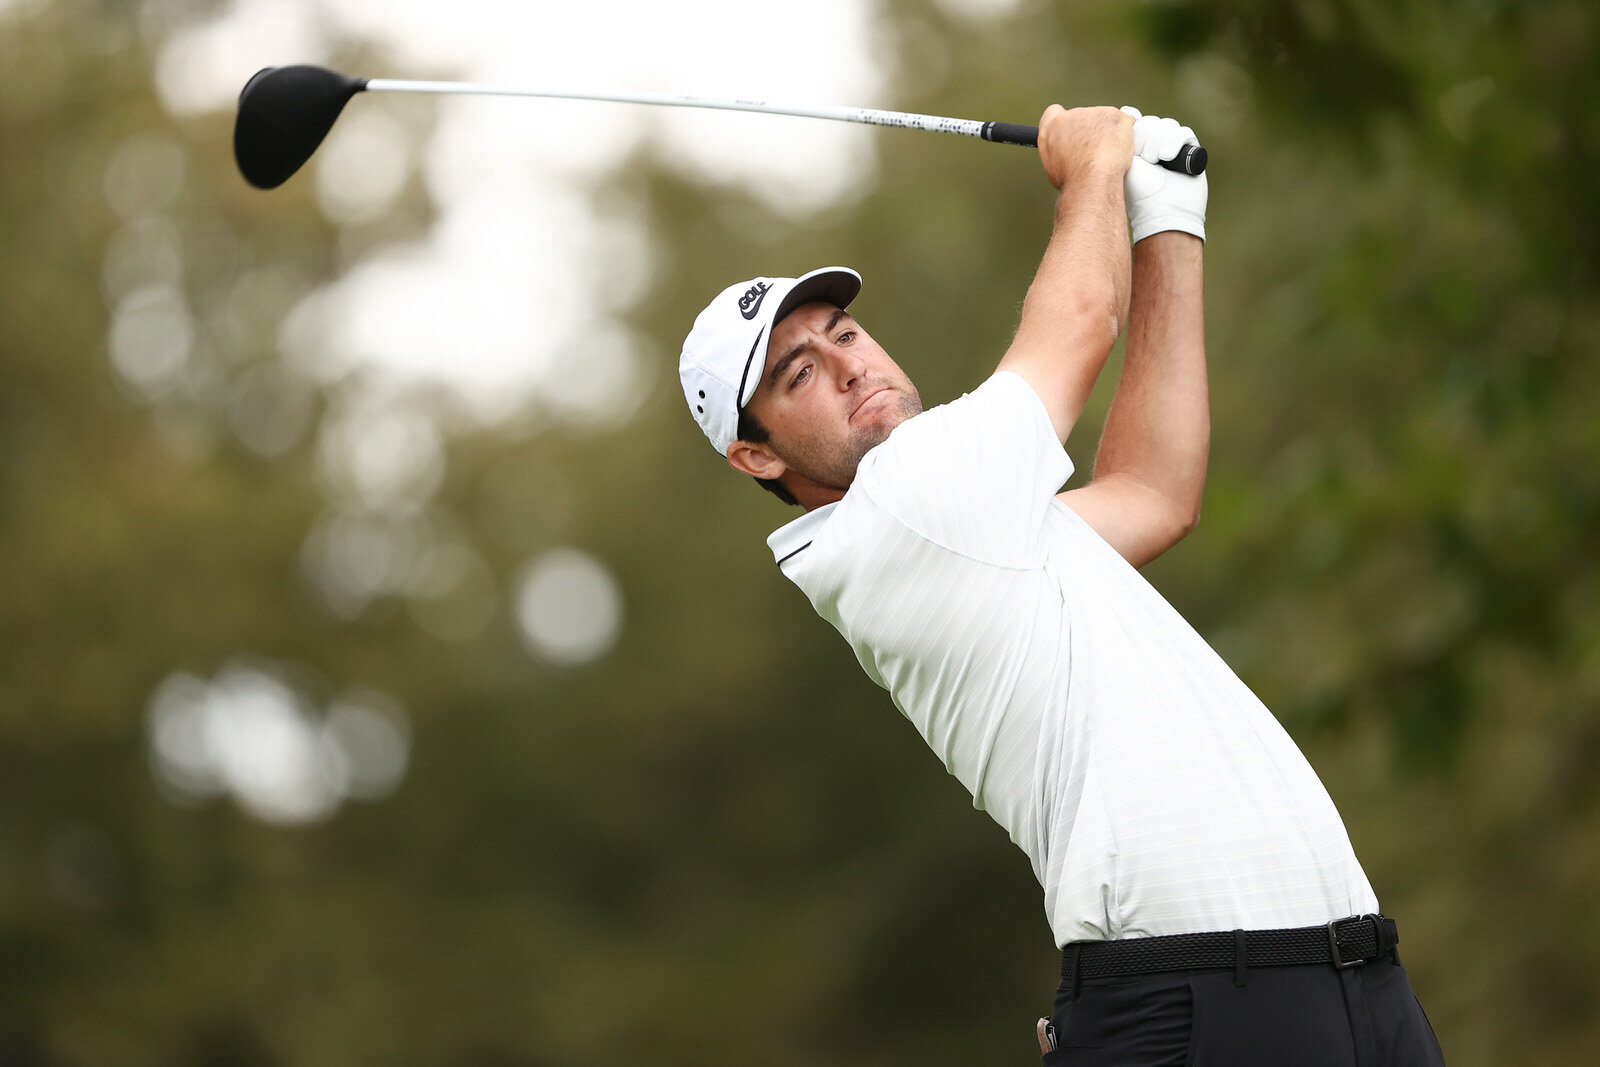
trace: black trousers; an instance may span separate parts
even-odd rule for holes
[[[1081,1065],[1096,1067],[1277,1067],[1443,1067],[1439,1044],[1396,955],[1390,954],[1356,968],[1337,970],[1329,964],[1179,972],[1078,981],[1075,991],[1067,981],[1058,990],[1052,1018],[1058,1049],[1043,1056],[1044,1066]]]

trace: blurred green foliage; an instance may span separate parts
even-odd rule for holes
[[[820,217],[794,217],[643,155],[596,194],[645,209],[660,263],[632,318],[659,350],[657,389],[624,429],[585,434],[529,420],[455,437],[435,506],[481,554],[503,599],[524,559],[554,545],[580,545],[615,569],[628,609],[621,641],[594,665],[558,668],[528,654],[504,605],[473,641],[439,641],[399,596],[342,617],[307,588],[302,545],[328,502],[312,433],[268,460],[240,444],[231,417],[243,389],[278,366],[278,321],[358,250],[422,231],[430,213],[418,183],[382,223],[352,235],[321,220],[305,180],[263,198],[231,173],[228,115],[173,121],[152,93],[152,21],[129,6],[60,1],[0,15],[0,866],[0,1063],[18,1064],[674,1063],[867,1064],[1031,1062],[1031,1026],[1053,991],[1055,956],[1027,863],[967,799],[770,562],[762,538],[786,513],[716,461],[683,413],[670,368],[693,313],[728,280],[844,261],[867,277],[859,315],[937,402],[980,382],[1004,348],[1048,228],[1051,193],[1030,153],[896,131],[880,133],[878,182]],[[1191,121],[1212,151],[1208,306],[1216,440],[1205,522],[1149,574],[1287,723],[1338,800],[1452,1064],[1592,1063],[1600,1046],[1600,388],[1600,218],[1600,12],[1585,2],[1035,2],[993,21],[899,0],[886,4],[897,107],[1025,121],[1051,100],[1129,102]],[[208,677],[242,659],[293,665],[319,699],[354,685],[383,688],[410,713],[413,761],[398,793],[302,827],[266,825],[230,802],[182,803],[151,773],[145,706],[173,671]],[[199,336],[187,386],[154,400],[130,390],[108,362],[109,251],[122,227],[106,175],[131,142],[181,148],[160,214],[175,237]],[[1087,469],[1093,426],[1070,449]],[[829,166],[796,147],[795,169]],[[309,395],[313,426],[331,394]]]

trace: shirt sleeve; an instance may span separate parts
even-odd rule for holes
[[[997,372],[977,389],[946,405],[931,409],[900,425],[887,441],[866,455],[852,487],[917,534],[952,551],[1002,566],[1029,567],[1039,564],[1043,551],[1040,535],[1049,506],[1074,469],[1039,398],[1024,380],[1011,372]]]

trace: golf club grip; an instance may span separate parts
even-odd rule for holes
[[[1030,125],[1001,122],[985,123],[982,138],[993,142],[1028,146],[1037,146],[1038,128]],[[1194,176],[1205,172],[1208,156],[1205,148],[1197,144],[1185,144],[1173,159],[1160,162],[1160,166],[1178,173]]]

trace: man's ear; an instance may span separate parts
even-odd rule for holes
[[[732,467],[741,472],[763,480],[777,479],[787,470],[787,466],[769,447],[737,439],[729,447],[726,458]]]

